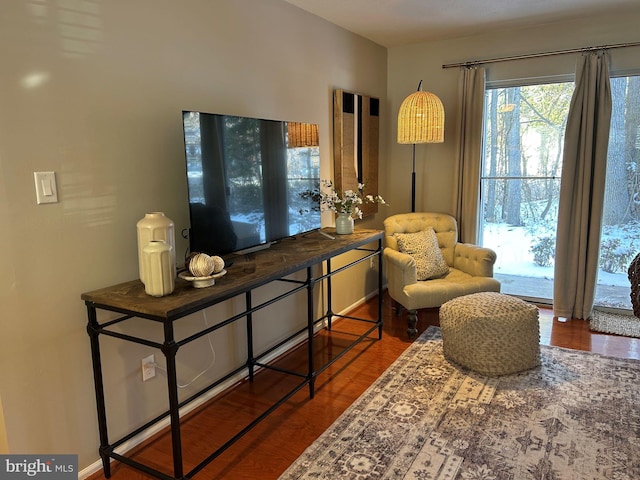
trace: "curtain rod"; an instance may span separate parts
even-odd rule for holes
[[[493,63],[516,60],[533,58],[582,52],[586,52],[618,48],[627,47],[640,46],[640,42],[631,42],[618,44],[597,46],[578,48],[540,53],[527,54],[505,57],[491,58],[493,59],[478,60],[442,65],[442,69],[457,67],[470,67],[488,63]]]

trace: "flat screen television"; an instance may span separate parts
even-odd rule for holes
[[[183,127],[190,216],[189,251],[224,256],[232,253],[241,254],[267,247],[278,240],[320,228],[321,222],[317,191],[320,181],[320,163],[317,125],[183,110]]]

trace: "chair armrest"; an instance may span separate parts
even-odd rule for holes
[[[488,248],[466,243],[458,243],[455,245],[454,254],[453,267],[466,273],[473,276],[493,277],[493,267],[497,257],[496,253],[492,250]]]
[[[417,273],[415,261],[411,256],[388,247],[383,249],[383,257],[385,261],[387,276],[388,288],[393,299],[401,298],[403,289],[405,286],[417,283]]]

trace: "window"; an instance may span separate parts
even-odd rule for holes
[[[548,303],[552,303],[557,216],[565,125],[573,89],[573,81],[535,85],[488,88],[486,92],[484,157],[481,181],[482,209],[481,239],[483,244],[495,250],[499,256],[493,273],[501,281],[503,292]],[[609,146],[598,281],[595,305],[614,308],[631,309],[627,271],[630,262],[640,250],[640,107],[640,76],[611,78],[613,108]]]
[[[607,169],[598,279],[595,301],[595,305],[617,309],[631,309],[630,296],[630,285],[627,274],[630,262],[640,251],[640,76],[623,76],[611,78],[612,103],[612,113],[607,162]]]
[[[483,244],[495,250],[498,257],[494,270],[495,276],[501,281],[503,292],[524,297],[551,301],[553,294],[553,267],[564,132],[574,82],[564,82],[538,85],[491,88],[486,91],[485,146],[481,181],[482,211],[481,239]]]

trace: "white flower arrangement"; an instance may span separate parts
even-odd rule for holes
[[[360,205],[367,203],[375,203],[387,205],[384,199],[379,195],[364,194],[366,184],[359,183],[357,190],[346,190],[340,193],[336,191],[332,182],[328,180],[321,180],[322,188],[320,190],[320,206],[322,211],[332,211],[338,214],[346,214],[353,218],[354,217],[361,219],[363,215]]]

